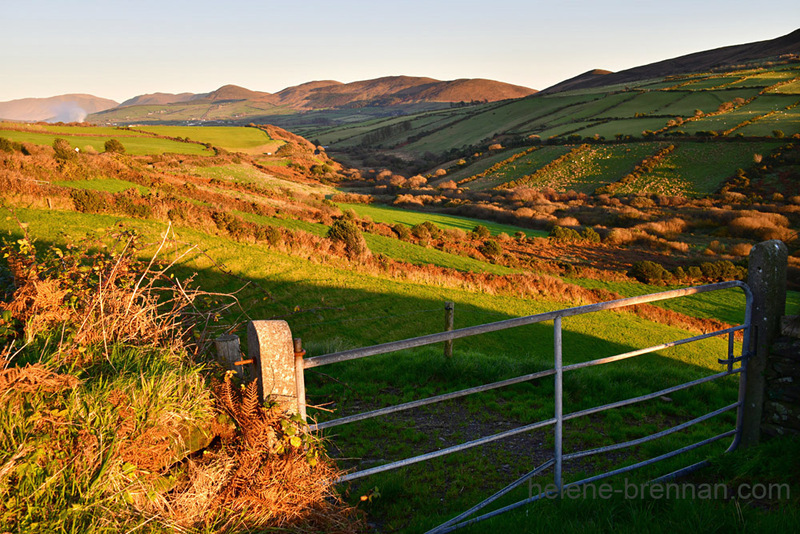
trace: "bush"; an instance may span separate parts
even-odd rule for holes
[[[22,149],[22,145],[20,143],[14,142],[4,137],[0,137],[0,151],[11,152],[17,151]]]
[[[581,235],[583,239],[589,242],[594,243],[598,243],[602,240],[600,236],[592,227],[586,227],[583,231]]]
[[[351,221],[343,219],[338,219],[332,225],[325,236],[332,241],[344,243],[347,254],[351,257],[361,257],[369,254],[369,250],[363,237],[357,226]]]
[[[482,225],[478,225],[473,228],[472,232],[475,236],[480,239],[484,239],[488,238],[491,234],[490,230],[486,226]]]
[[[56,138],[54,141],[52,146],[55,152],[55,158],[63,161],[76,158],[76,154],[75,150],[66,139],[60,138]]]
[[[125,154],[126,150],[123,144],[118,140],[113,138],[106,141],[104,145],[104,149],[106,153],[114,153]]]
[[[634,263],[628,274],[643,283],[652,284],[657,284],[665,280],[670,279],[672,275],[660,264],[648,260],[645,260]]]
[[[554,226],[549,235],[552,240],[558,242],[573,242],[581,240],[581,235],[575,230],[570,228],[566,228],[561,226]]]
[[[407,226],[403,224],[397,223],[392,226],[392,229],[399,239],[405,241],[409,241],[412,235],[410,230]]]
[[[106,206],[107,202],[98,192],[89,190],[74,190],[70,192],[70,196],[74,204],[75,210],[84,213],[98,213],[103,212]]]
[[[495,257],[501,255],[503,250],[500,244],[496,241],[492,239],[487,239],[482,245],[477,248],[483,254],[488,257]]]

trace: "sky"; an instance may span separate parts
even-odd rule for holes
[[[209,92],[230,83],[254,90],[272,92],[313,80],[355,81],[395,75],[424,76],[442,80],[483,77],[540,90],[597,67],[616,71],[708,49],[775,38],[800,28],[800,1],[684,0],[657,1],[645,0],[482,0],[341,0],[337,1],[207,0],[4,0],[0,16],[0,101],[83,92],[120,102],[144,93]]]

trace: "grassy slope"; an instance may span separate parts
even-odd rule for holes
[[[203,146],[193,143],[186,143],[163,139],[142,136],[110,135],[102,137],[98,136],[80,136],[64,134],[28,132],[12,130],[0,130],[0,135],[16,142],[28,143],[51,146],[56,138],[65,138],[73,147],[83,149],[88,145],[98,152],[103,152],[105,142],[112,138],[116,138],[124,145],[126,152],[135,155],[141,155],[171,153],[197,155],[211,155],[210,151]]]
[[[373,221],[391,224],[399,223],[411,226],[428,221],[443,229],[455,228],[470,232],[476,225],[481,224],[487,227],[494,236],[504,232],[511,236],[520,231],[531,237],[540,237],[547,236],[546,232],[488,221],[464,217],[427,212],[418,212],[385,206],[362,204],[347,204],[343,203],[338,205],[342,209],[351,209],[362,217],[369,216]]]
[[[234,152],[238,151],[252,154],[268,152],[273,152],[285,143],[271,139],[263,130],[255,128],[237,127],[211,127],[207,126],[197,127],[175,126],[148,126],[140,129],[160,135],[172,137],[187,137],[195,141],[206,143]]]

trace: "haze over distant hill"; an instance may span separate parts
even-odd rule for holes
[[[757,60],[773,58],[788,54],[800,54],[800,29],[789,34],[775,39],[738,45],[728,46],[678,57],[614,73],[608,71],[596,70],[588,72],[550,87],[541,92],[546,94],[568,90],[590,88],[657,78],[672,75],[728,68]]]
[[[0,118],[9,120],[63,122],[83,121],[87,115],[93,113],[116,107],[119,104],[115,101],[86,94],[68,94],[46,98],[29,98],[0,102]]]

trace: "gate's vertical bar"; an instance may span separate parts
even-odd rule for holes
[[[727,361],[728,359],[727,370],[728,372],[732,372],[733,368],[734,350],[734,332],[730,332],[728,338],[728,352]]]
[[[555,368],[556,372],[555,377],[555,412],[554,416],[556,420],[555,427],[555,453],[554,482],[557,488],[559,495],[562,495],[563,488],[562,483],[562,458],[563,452],[562,448],[563,426],[563,408],[562,404],[563,394],[563,376],[562,353],[562,332],[561,317],[554,318],[554,340]]]

